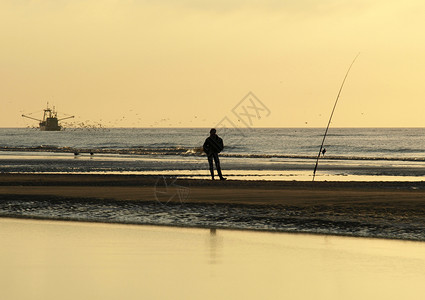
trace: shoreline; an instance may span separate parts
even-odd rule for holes
[[[324,234],[359,237],[425,241],[425,182],[313,182],[253,181],[219,181],[188,179],[180,179],[140,175],[8,174],[2,173],[0,177],[0,216],[19,218],[130,224],[244,230],[314,234]]]
[[[51,218],[31,216],[4,216],[0,215],[0,219],[5,220],[18,220],[54,222],[62,222],[66,223],[69,222],[73,223],[92,224],[118,225],[129,226],[147,226],[152,227],[165,228],[198,229],[210,230],[212,235],[217,233],[213,232],[217,230],[232,231],[251,232],[283,234],[314,236],[331,236],[352,238],[378,240],[385,240],[406,242],[419,243],[424,243],[425,239],[416,239],[385,236],[365,236],[352,234],[334,233],[330,233],[307,231],[278,230],[251,228],[231,228],[222,226],[218,226],[186,225],[167,224],[147,223],[125,222],[110,222],[95,220],[69,219],[57,218]]]
[[[224,186],[231,186],[233,187],[251,185],[249,186],[296,187],[314,187],[318,188],[329,187],[341,187],[346,188],[350,187],[357,188],[370,188],[372,187],[381,188],[409,189],[412,185],[420,189],[425,189],[425,178],[421,181],[392,181],[388,180],[382,181],[304,181],[300,181],[294,180],[290,181],[278,180],[231,180],[221,181],[217,180],[213,181],[209,179],[201,179],[179,178],[173,175],[167,176],[163,175],[127,174],[71,173],[24,173],[14,172],[12,173],[4,172],[0,174],[0,186],[9,186],[25,185],[30,186],[41,185],[55,185],[94,186],[98,185],[123,186],[154,186],[159,178],[177,178],[179,182],[185,183],[192,186],[215,186],[220,183]]]

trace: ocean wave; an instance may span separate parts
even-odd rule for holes
[[[203,151],[202,147],[183,147],[179,146],[158,148],[152,147],[142,147],[120,148],[115,148],[107,146],[102,146],[91,148],[60,147],[52,145],[39,145],[41,146],[27,147],[0,147],[0,151],[28,152],[46,152],[69,153],[90,153],[113,154],[143,155],[202,155]]]
[[[42,145],[31,147],[0,147],[0,151],[19,152],[43,152],[66,153],[88,153],[101,154],[124,155],[136,155],[140,156],[147,155],[169,156],[173,155],[178,156],[205,156],[202,147],[193,147],[175,146],[155,148],[156,147],[142,147],[120,148],[121,149],[105,147],[87,148],[59,147],[54,145]],[[317,154],[277,154],[273,153],[263,154],[251,154],[243,153],[244,151],[238,152],[238,147],[227,146],[226,148],[228,152],[221,153],[220,157],[252,159],[294,159],[313,160],[317,159]],[[345,155],[329,155],[319,158],[324,160],[359,161],[388,161],[425,162],[425,157],[408,157],[386,156],[367,156]]]

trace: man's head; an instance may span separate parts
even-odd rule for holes
[[[210,135],[215,135],[216,133],[216,129],[214,128],[213,127],[210,131]]]

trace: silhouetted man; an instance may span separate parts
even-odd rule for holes
[[[209,165],[212,180],[214,180],[213,158],[215,163],[218,174],[220,178],[220,180],[225,180],[227,179],[222,176],[221,170],[220,163],[218,155],[223,149],[224,148],[223,141],[216,133],[216,129],[214,129],[214,128],[210,130],[210,135],[205,141],[203,147],[204,152],[207,154]]]

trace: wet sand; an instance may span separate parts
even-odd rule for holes
[[[48,174],[0,174],[0,195],[25,195],[29,197],[37,197],[43,195],[62,197],[71,197],[115,200],[150,201],[155,201],[159,198],[170,198],[166,201],[179,201],[187,203],[216,203],[270,205],[299,205],[349,203],[360,203],[368,204],[372,207],[378,205],[393,205],[401,207],[411,205],[425,205],[425,182],[328,182],[278,181],[217,181],[194,179],[180,179],[151,176],[125,175],[80,175],[68,174],[64,175]]]
[[[254,223],[258,217],[255,213],[247,216],[242,207],[260,207],[263,212],[268,209],[283,211],[274,222],[296,222],[297,226],[303,226],[310,222],[310,228],[317,227],[317,223],[323,228],[337,226],[346,232],[355,231],[360,232],[363,225],[374,229],[373,236],[380,236],[379,231],[388,229],[391,233],[380,237],[391,237],[396,231],[406,230],[407,234],[393,235],[397,238],[423,240],[423,233],[425,226],[425,182],[303,182],[261,181],[221,181],[177,179],[147,176],[125,175],[68,175],[0,174],[0,200],[35,201],[40,200],[76,202],[87,201],[138,203],[152,203],[173,204],[184,203],[188,208],[192,205],[224,205],[237,206],[245,221],[252,219]],[[20,216],[12,213],[3,216]]]
[[[89,223],[7,219],[0,219],[0,234],[2,241],[0,252],[2,299],[39,299],[46,300],[103,299],[305,299],[328,300],[351,299],[383,299],[387,300],[418,299],[425,293],[425,243],[370,239],[355,239],[346,237],[301,235],[244,231],[200,229]]]

